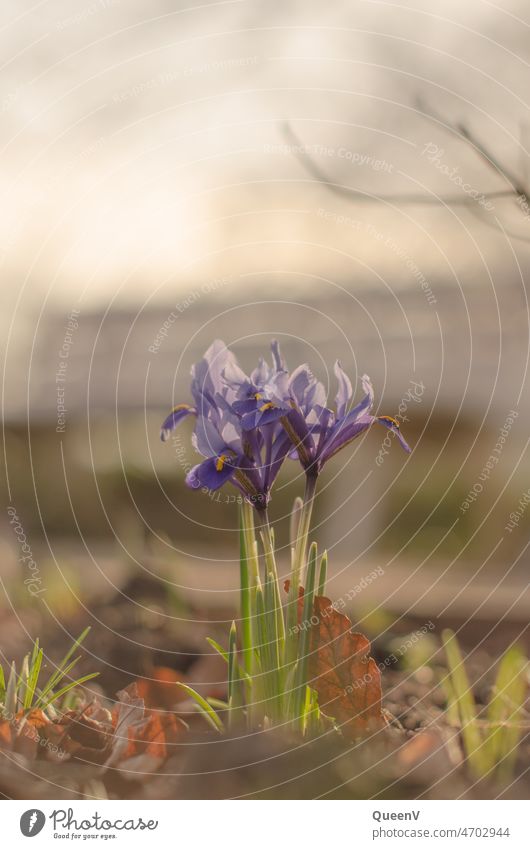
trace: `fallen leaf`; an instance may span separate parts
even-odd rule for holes
[[[152,773],[159,769],[163,761],[175,752],[175,745],[179,737],[187,730],[187,726],[173,713],[164,713],[157,711],[147,711],[143,723],[128,728],[128,744],[126,748],[121,754],[121,758],[115,765],[124,773],[130,772],[133,778],[137,777],[137,773]]]
[[[0,746],[1,746],[7,749],[12,749],[12,729],[11,724],[8,720],[4,720],[0,722]]]
[[[96,703],[88,706],[83,710],[65,712],[62,717],[45,729],[45,736],[49,744],[47,748],[47,756],[49,760],[64,760],[67,756],[92,764],[101,764],[107,757],[112,744],[114,733],[111,713]]]
[[[185,699],[186,695],[182,689],[177,686],[177,682],[185,681],[184,677],[171,668],[159,666],[152,669],[149,676],[136,680],[138,694],[144,701],[146,708],[154,708],[169,709],[178,702]]]
[[[129,729],[140,726],[144,721],[144,701],[139,696],[137,686],[135,683],[117,693],[119,701],[117,706],[113,712],[114,735],[111,754],[105,762],[104,767],[114,765],[122,759],[129,742]]]
[[[25,757],[29,760],[34,760],[38,756],[42,729],[51,723],[42,711],[35,709],[26,714],[21,710],[10,719],[6,719],[0,722],[0,745]]]
[[[310,685],[317,691],[320,709],[324,714],[334,718],[344,735],[350,739],[355,739],[386,727],[387,722],[382,712],[381,676],[378,666],[370,655],[370,643],[364,635],[352,631],[352,624],[349,618],[336,610],[328,598],[315,596],[314,614],[319,621],[312,628],[309,667]]]

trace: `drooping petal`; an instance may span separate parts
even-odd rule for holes
[[[412,450],[402,435],[399,424],[396,420],[389,416],[377,416],[376,421],[384,426],[395,434],[402,447],[407,453],[411,453]]]
[[[160,435],[161,440],[165,442],[169,439],[171,433],[181,421],[189,415],[196,415],[197,412],[195,408],[187,404],[180,404],[173,408],[162,424]]]
[[[345,415],[352,398],[353,393],[351,381],[342,368],[340,361],[336,360],[334,367],[334,371],[338,384],[338,388],[335,401],[337,418],[341,418]]]
[[[234,471],[229,459],[224,454],[219,457],[210,457],[191,469],[186,476],[186,484],[193,489],[197,489],[204,487],[210,490],[214,491],[218,489],[229,480]]]
[[[331,433],[325,439],[321,449],[319,460],[321,466],[339,451],[364,432],[372,425],[375,420],[374,417],[368,414],[358,416],[351,421],[347,423],[347,417],[333,427]]]

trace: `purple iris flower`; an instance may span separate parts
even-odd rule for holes
[[[351,382],[337,360],[334,369],[338,384],[334,410],[328,407],[324,386],[316,379],[307,365],[302,365],[289,374],[277,341],[271,342],[272,365],[260,358],[257,368],[248,377],[240,367],[234,355],[221,340],[216,340],[206,352],[202,360],[193,367],[191,389],[195,405],[180,404],[173,409],[162,424],[161,437],[165,442],[177,425],[189,415],[197,419],[192,440],[194,447],[205,459],[187,473],[186,482],[190,487],[217,490],[226,482],[232,483],[257,507],[266,508],[272,485],[286,457],[298,458],[309,476],[316,477],[329,459],[375,423],[392,430],[405,450],[411,452],[400,431],[399,424],[393,417],[371,415],[375,395],[367,375],[361,379],[365,395],[355,407],[349,409],[353,394]]]
[[[326,399],[325,388],[315,378],[307,365],[300,366],[289,374],[277,341],[273,340],[271,344],[272,358],[272,366],[269,366],[261,357],[257,368],[251,375],[250,379],[236,374],[231,376],[231,383],[237,394],[237,398],[232,407],[241,417],[241,426],[244,431],[249,431],[267,424],[280,423],[291,438],[301,448],[304,442],[304,435],[296,431],[307,429],[306,421],[310,424],[316,424],[315,407],[325,405]]]
[[[174,428],[188,415],[196,416],[196,425],[192,440],[195,449],[207,459],[191,469],[186,477],[186,484],[192,488],[204,487],[210,490],[217,490],[226,482],[232,482],[257,509],[266,507],[272,485],[292,445],[281,425],[262,423],[261,427],[248,430],[241,427],[241,414],[236,411],[242,385],[251,385],[253,379],[247,377],[238,365],[235,357],[222,341],[216,340],[206,352],[202,360],[192,368],[191,390],[195,405],[177,405],[162,424],[161,437],[165,442]]]
[[[399,424],[394,418],[385,415],[375,416],[370,413],[374,402],[374,394],[371,382],[367,374],[362,377],[364,396],[357,405],[349,409],[353,394],[352,385],[338,360],[334,368],[338,384],[334,410],[317,402],[312,407],[304,416],[290,415],[289,420],[295,433],[294,439],[299,457],[308,474],[318,475],[325,463],[339,451],[363,433],[374,424],[380,424],[393,432],[406,452],[410,454],[411,450],[401,433]]]
[[[410,453],[410,448],[402,436],[398,422],[390,416],[373,416],[370,412],[375,398],[370,380],[366,375],[361,379],[365,396],[356,406],[349,410],[353,394],[352,385],[338,360],[335,364],[334,370],[338,385],[335,401],[335,410],[329,409],[323,384],[314,377],[308,365],[301,365],[289,375],[285,362],[281,356],[278,342],[272,341],[273,364],[271,368],[261,359],[258,367],[249,379],[241,373],[232,375],[231,384],[238,396],[232,407],[241,417],[241,428],[250,431],[265,424],[280,423],[295,447],[290,453],[291,457],[299,459],[308,473],[318,475],[325,463],[340,450],[375,423],[381,424],[394,432],[404,450]]]

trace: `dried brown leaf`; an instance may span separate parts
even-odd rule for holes
[[[318,620],[312,629],[311,652],[309,667],[310,685],[318,692],[319,706],[324,714],[334,718],[344,735],[350,739],[355,739],[384,728],[387,723],[382,711],[381,675],[378,666],[370,656],[370,643],[364,635],[352,631],[352,624],[349,618],[336,610],[328,598],[315,596],[314,613]]]

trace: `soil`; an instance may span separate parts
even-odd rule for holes
[[[445,693],[440,683],[444,673],[442,653],[436,653],[429,664],[415,669],[405,665],[405,657],[385,667],[385,661],[395,650],[396,638],[414,631],[424,623],[399,619],[399,630],[373,640],[373,656],[383,669],[384,707],[389,727],[367,740],[349,743],[330,725],[317,739],[305,739],[271,728],[221,737],[209,731],[200,716],[192,720],[189,733],[168,750],[157,771],[144,776],[126,773],[116,768],[104,770],[88,755],[56,764],[40,758],[30,761],[6,749],[0,749],[0,796],[4,798],[276,798],[374,798],[385,799],[446,798],[529,798],[530,738],[527,733],[520,744],[514,776],[509,784],[472,780],[464,758],[460,730],[448,722]],[[208,621],[208,611],[193,611],[194,619],[203,621],[192,629],[172,618],[161,629],[155,620],[133,616],[124,595],[141,596],[149,604],[164,604],[155,585],[130,586],[93,613],[108,625],[99,634],[94,627],[87,643],[80,672],[100,670],[101,674],[91,692],[112,710],[117,691],[163,667],[183,675],[206,694],[223,697],[224,661],[207,651],[206,635],[223,638]],[[522,633],[520,622],[495,627],[495,622],[435,622],[432,636],[439,641],[441,626],[457,629],[478,706],[487,704],[497,657],[510,641]],[[18,661],[31,644],[27,638],[40,623],[39,638],[54,661],[63,655],[68,645],[64,633],[52,622],[36,623],[28,613],[22,626],[12,614],[5,615],[0,627],[0,649],[4,658],[12,657]],[[81,620],[68,622],[70,635],[80,633],[85,623]],[[151,705],[168,711],[169,704]],[[182,708],[178,703],[171,708],[177,712]]]

